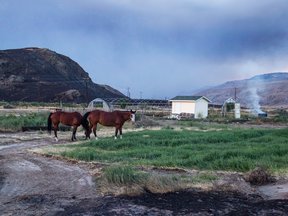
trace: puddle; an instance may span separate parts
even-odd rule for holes
[[[281,199],[288,199],[288,183],[283,183],[285,184],[278,184],[268,185],[260,186],[257,188],[260,193],[261,193],[264,198],[268,200]]]

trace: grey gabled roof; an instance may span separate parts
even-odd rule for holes
[[[208,101],[209,102],[213,102],[204,96],[177,96],[169,100],[172,101],[177,101],[175,100],[182,101],[186,101],[184,100],[191,101],[196,101],[202,98]]]

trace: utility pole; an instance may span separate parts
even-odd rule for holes
[[[236,86],[235,88],[235,102],[236,100]]]
[[[140,99],[142,99],[142,91],[140,91]]]

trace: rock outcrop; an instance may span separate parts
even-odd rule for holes
[[[72,60],[68,57],[57,53],[48,49],[42,48],[25,48],[23,49],[0,50],[0,100],[9,101],[25,101],[29,102],[33,101],[46,102],[53,102],[55,101],[83,103],[87,102],[86,93],[86,84],[87,82],[88,98],[88,102],[96,98],[122,98],[126,96],[109,86],[100,85],[93,83],[89,76],[78,63]]]

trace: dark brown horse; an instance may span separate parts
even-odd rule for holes
[[[54,113],[50,113],[49,117],[48,118],[48,130],[51,135],[52,124],[53,122],[54,128],[54,132],[56,141],[58,141],[57,134],[58,127],[59,123],[62,123],[64,125],[69,126],[73,126],[72,141],[74,141],[74,138],[77,142],[76,136],[76,132],[79,125],[80,126],[82,123],[82,116],[80,113],[76,112],[69,113],[61,111],[58,111]],[[88,124],[88,120],[86,123]]]
[[[135,122],[135,116],[136,110],[134,113],[131,109],[131,111],[119,111],[107,112],[100,110],[93,110],[95,111],[88,112],[83,116],[82,120],[82,124],[85,129],[86,139],[89,138],[90,140],[90,135],[92,127],[93,127],[93,132],[95,136],[95,139],[98,140],[96,133],[97,128],[97,124],[99,123],[104,126],[112,126],[116,127],[115,135],[115,139],[117,139],[117,134],[119,129],[120,133],[120,139],[122,139],[122,127],[126,120],[130,119],[133,125]],[[90,122],[90,128],[87,122],[87,116]]]

